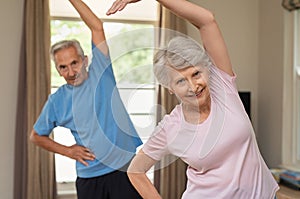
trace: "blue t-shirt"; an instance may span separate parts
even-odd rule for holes
[[[39,117],[34,126],[34,130],[40,135],[49,135],[55,127],[60,126],[70,129],[74,137],[77,144],[87,147],[95,154],[96,158],[94,161],[88,161],[89,166],[85,166],[77,161],[76,164],[77,176],[87,178],[99,176],[109,173],[120,168],[130,161],[134,155],[138,146],[143,144],[137,133],[121,100],[116,84],[109,56],[105,56],[99,49],[93,46],[93,53],[92,61],[89,67],[88,79],[78,86],[74,86],[66,84],[60,87],[55,93],[50,95]]]

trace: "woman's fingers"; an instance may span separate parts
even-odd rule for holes
[[[108,15],[110,15],[116,13],[118,11],[120,11],[124,9],[129,2],[125,0],[116,0],[108,10],[106,13]]]

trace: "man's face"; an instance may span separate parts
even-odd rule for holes
[[[87,57],[83,60],[81,56],[78,55],[76,48],[72,46],[73,47],[66,48],[58,51],[54,56],[56,67],[61,77],[62,76],[66,80],[67,84],[74,85],[72,86],[77,86],[83,83],[85,79],[87,79],[88,75],[86,70],[87,62]]]

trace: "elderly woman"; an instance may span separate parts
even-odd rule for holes
[[[165,48],[159,50],[154,59],[154,72],[159,82],[164,86],[169,89],[170,93],[175,94],[181,103],[175,107],[171,113],[165,116],[156,128],[152,135],[132,161],[128,173],[131,182],[143,198],[161,198],[159,194],[145,174],[151,166],[168,154],[176,155],[188,164],[187,173],[187,186],[182,198],[187,199],[214,198],[231,199],[273,199],[278,189],[278,185],[272,176],[259,151],[252,125],[239,97],[235,82],[236,76],[233,70],[224,40],[212,13],[201,7],[185,0],[157,0],[164,6],[195,25],[199,30],[203,44],[203,48],[192,40],[184,37],[174,37]],[[110,14],[123,9],[130,0],[116,1],[108,12]]]

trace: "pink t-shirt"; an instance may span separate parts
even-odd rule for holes
[[[145,144],[142,150],[153,159],[160,160],[164,156],[168,154],[172,154],[180,158],[188,164],[187,173],[187,186],[182,198],[189,199],[274,199],[276,191],[278,190],[278,185],[272,176],[261,155],[258,148],[253,128],[249,118],[239,97],[235,82],[235,76],[232,77],[212,65],[209,69],[210,75],[211,111],[207,119],[200,124],[196,125],[187,123],[184,118],[181,105],[177,105],[169,115],[166,115],[158,125],[150,138]]]

